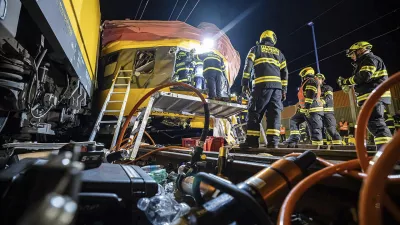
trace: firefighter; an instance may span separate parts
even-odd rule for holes
[[[281,142],[287,141],[286,140],[286,128],[281,124],[280,128],[280,132]]]
[[[324,75],[319,73],[315,76],[320,80],[321,88],[321,101],[323,105],[324,109],[323,121],[323,125],[328,135],[331,139],[331,143],[334,145],[341,145],[341,142],[342,143],[340,134],[337,132],[336,127],[336,120],[334,114],[334,109],[333,88],[330,86],[325,84],[325,77]],[[325,132],[323,132],[323,139],[327,140],[326,136],[327,136]]]
[[[230,94],[229,85],[227,81],[225,74],[225,66],[222,57],[217,54],[213,52],[206,52],[208,53],[199,54],[195,55],[195,61],[203,61],[203,76],[206,80],[208,92],[208,98],[211,99],[221,100],[225,100],[229,99]]]
[[[295,147],[298,143],[300,139],[299,125],[305,121],[306,121],[311,133],[311,141],[312,145],[323,145],[322,134],[322,126],[323,106],[320,100],[321,90],[319,82],[315,77],[315,70],[311,67],[307,67],[302,69],[299,74],[302,80],[302,83],[298,93],[299,104],[296,113],[290,120],[290,136],[285,143],[290,147]]]
[[[385,109],[384,112],[384,117],[386,125],[389,129],[392,135],[394,135],[395,129],[395,122],[393,116],[388,112],[389,111]]]
[[[338,80],[338,84],[342,87],[354,85],[357,96],[357,100],[358,106],[362,106],[365,101],[374,90],[378,86],[383,82],[388,79],[388,74],[386,68],[382,59],[375,55],[371,52],[372,46],[370,43],[363,41],[353,44],[347,51],[347,56],[351,58],[354,62],[354,67],[353,75],[346,79],[339,77]],[[368,129],[373,135],[375,144],[379,150],[382,145],[383,145],[389,142],[392,138],[389,128],[385,125],[384,114],[385,105],[391,104],[391,96],[390,91],[386,91],[381,97],[374,107],[371,115],[368,121]]]
[[[193,71],[192,64],[192,59],[189,52],[183,50],[179,50],[177,53],[176,57],[175,70],[174,80],[179,81],[177,82],[182,82],[190,84],[191,83],[190,78],[191,80],[191,71]]]
[[[277,41],[277,37],[273,31],[267,30],[261,34],[259,44],[251,48],[247,56],[242,79],[242,92],[250,96],[248,107],[247,132],[246,142],[240,145],[243,148],[258,147],[259,143],[258,141],[260,134],[260,123],[265,113],[267,118],[267,129],[266,134],[268,143],[267,148],[277,148],[279,144],[281,111],[283,110],[283,106],[282,102],[286,99],[287,86],[288,82],[288,72],[285,58],[281,51],[274,46]],[[251,96],[249,87],[250,77],[254,67]]]
[[[198,58],[199,57],[194,57],[195,51],[195,49],[192,49],[191,51],[192,65],[193,69],[192,78],[192,85],[196,88],[200,90],[204,90],[206,89],[205,82],[206,84],[203,74],[203,61]]]

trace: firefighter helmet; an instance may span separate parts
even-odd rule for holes
[[[360,49],[372,50],[370,49],[372,49],[372,45],[368,42],[364,41],[359,41],[361,42],[358,42],[354,44],[348,49],[346,51],[346,56],[349,57],[351,56],[351,54]]]
[[[317,72],[316,77],[324,81],[326,79],[324,75],[320,73],[318,73]]]
[[[305,77],[307,75],[314,75],[315,73],[314,69],[311,67],[307,67],[303,69],[302,69],[299,74],[301,78],[302,76],[302,78]]]
[[[263,32],[260,37],[260,43],[262,43],[266,41],[267,40],[268,40],[274,45],[275,45],[277,41],[277,37],[274,32],[270,30],[267,30]]]

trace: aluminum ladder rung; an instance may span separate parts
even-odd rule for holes
[[[114,101],[108,101],[108,103],[123,103],[125,101],[118,101],[120,100],[116,101],[112,100]]]
[[[106,110],[103,112],[120,112],[120,110]]]
[[[109,124],[118,123],[118,120],[113,120],[111,121],[100,121],[100,123],[105,124]]]

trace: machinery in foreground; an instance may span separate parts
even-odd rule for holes
[[[360,224],[364,225],[395,224],[400,223],[398,207],[399,168],[395,165],[398,161],[399,135],[395,135],[392,141],[379,152],[368,152],[362,138],[356,140],[356,159],[350,159],[349,154],[333,161],[324,160],[321,156],[335,150],[314,150],[288,154],[284,157],[253,155],[258,149],[251,150],[250,154],[235,153],[235,149],[221,148],[219,153],[205,152],[199,145],[191,149],[175,147],[141,147],[136,158],[133,160],[104,157],[104,146],[92,142],[80,143],[71,143],[58,149],[57,155],[44,159],[24,159],[17,161],[22,148],[21,144],[8,145],[17,159],[6,164],[6,168],[0,174],[0,180],[2,224],[104,224],[283,224]],[[362,108],[358,122],[357,137],[365,137],[367,121],[362,119],[370,117],[371,107],[389,87],[400,81],[400,73],[396,73],[374,91]],[[129,150],[118,141],[115,153]],[[207,121],[208,104],[203,105]],[[24,147],[25,151],[36,147],[32,144]],[[208,133],[208,125],[203,128],[203,134]],[[104,158],[108,159],[110,163],[104,163]],[[375,157],[367,156],[372,153]]]

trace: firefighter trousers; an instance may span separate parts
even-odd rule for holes
[[[258,140],[260,136],[260,123],[265,113],[267,120],[267,129],[266,133],[267,141],[269,146],[277,146],[279,142],[280,132],[280,127],[281,111],[283,110],[282,99],[282,89],[260,88],[253,88],[249,102],[249,105],[247,119],[247,136],[246,141],[249,145],[254,146],[258,146]]]
[[[390,131],[385,122],[384,115],[384,111],[385,107],[383,102],[378,102],[373,109],[370,117],[368,123],[368,128],[374,137],[374,141],[377,148],[378,150],[383,145],[387,143],[392,139],[392,135]]]
[[[324,113],[323,117],[323,126],[328,134],[332,139],[332,144],[337,145],[338,145],[342,144],[341,139],[341,137],[336,129],[336,120],[333,113]],[[326,135],[323,131],[323,139],[325,139]]]
[[[220,98],[224,96],[221,96],[222,89],[221,91],[222,85],[221,86],[222,80],[222,76],[223,76],[222,72],[215,70],[208,70],[203,73],[205,80],[206,78],[208,93],[208,98],[212,99],[216,98]]]
[[[309,117],[307,117],[302,113],[298,109],[296,113],[290,120],[290,136],[287,142],[292,143],[298,143],[300,140],[300,136],[299,125],[305,121],[306,121],[310,130],[311,136],[311,140],[313,145],[321,145],[323,144],[322,133],[322,129],[323,125],[322,118],[323,113],[319,112],[315,112],[311,113]]]

